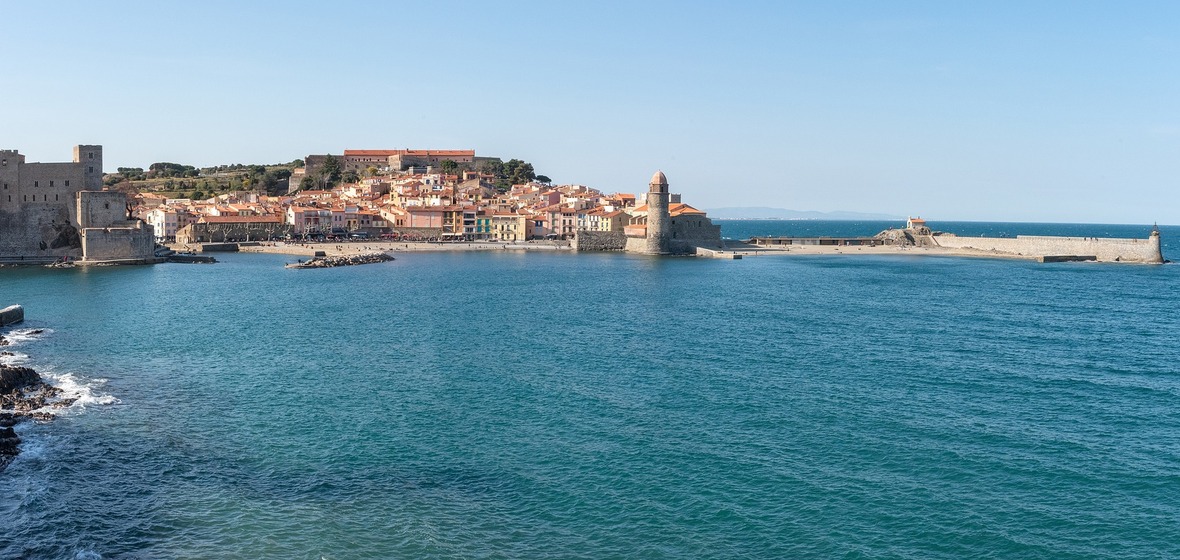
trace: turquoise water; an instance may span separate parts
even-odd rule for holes
[[[392,263],[325,270],[286,270],[283,256],[227,255],[220,264],[61,270],[0,268],[0,303],[24,303],[30,328],[47,328],[47,334],[17,338],[29,364],[87,398],[51,423],[21,425],[25,451],[0,477],[0,557],[53,558],[612,558],[878,558],[1160,558],[1180,556],[1180,267],[914,257],[769,257],[730,261],[629,255],[407,254]],[[855,235],[834,224],[826,235]]]

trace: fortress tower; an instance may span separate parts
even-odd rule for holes
[[[76,145],[73,151],[73,162],[81,165],[84,178],[82,190],[98,191],[103,189],[103,154],[101,145]]]
[[[657,171],[652,177],[647,195],[647,203],[648,207],[646,241],[645,252],[649,254],[670,254],[671,248],[672,226],[669,205],[670,199],[668,183],[666,177],[661,171]]]

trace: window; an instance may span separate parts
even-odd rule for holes
[[[35,187],[39,187],[39,181],[35,181],[34,184]]]
[[[70,186],[70,182],[71,181],[67,180],[65,182],[65,187],[69,187]]]
[[[94,159],[94,154],[93,152],[89,152],[88,154],[88,158],[92,160]]]
[[[94,168],[95,167],[91,166],[89,167],[88,168],[88,172],[92,173],[94,172]]]
[[[49,183],[49,185],[51,188],[54,187],[54,182],[52,179]]]

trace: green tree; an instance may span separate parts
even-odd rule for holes
[[[316,181],[310,176],[305,176],[301,181],[299,186],[299,190],[314,190],[317,185]]]
[[[321,176],[326,182],[328,186],[333,186],[341,180],[342,176],[342,172],[339,160],[332,155],[327,155],[320,169]]]
[[[551,184],[552,180],[547,176],[543,175],[537,175],[535,179],[539,182],[547,184]]]
[[[492,160],[494,161],[486,161],[481,164],[479,169],[483,173],[492,175],[499,179],[504,176],[504,164],[501,162]]]
[[[521,184],[533,181],[536,177],[532,164],[516,159],[512,159],[504,164],[504,179],[510,184]]]
[[[440,166],[443,172],[447,174],[453,174],[457,171],[458,167],[458,163],[449,159],[440,161]]]

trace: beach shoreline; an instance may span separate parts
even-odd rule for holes
[[[261,242],[257,244],[239,244],[238,252],[245,253],[278,254],[312,257],[318,252],[322,252],[327,256],[352,256],[378,252],[385,253],[442,252],[500,251],[573,251],[571,243],[560,241],[499,242],[398,242],[379,240],[303,243],[291,242]],[[198,252],[202,244],[181,244],[173,243],[165,245],[170,249],[179,252]]]

